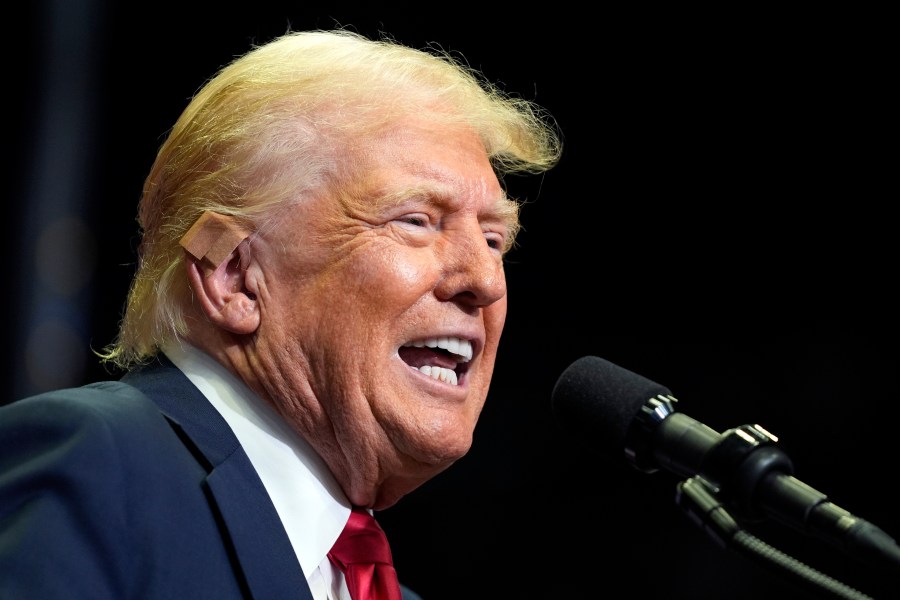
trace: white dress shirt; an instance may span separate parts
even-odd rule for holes
[[[221,414],[233,431],[261,479],[283,524],[315,600],[350,600],[343,574],[331,565],[327,555],[350,516],[349,502],[324,462],[308,443],[290,428],[272,407],[222,365],[203,352],[181,340],[164,348],[164,353],[189,379]]]

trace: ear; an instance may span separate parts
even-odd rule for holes
[[[209,260],[196,258],[187,251],[185,256],[187,273],[191,287],[203,311],[211,322],[221,328],[232,333],[243,335],[252,333],[258,329],[261,318],[257,290],[252,289],[251,279],[246,275],[251,265],[251,253],[249,247],[249,242],[245,239],[216,266]]]

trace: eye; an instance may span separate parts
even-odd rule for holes
[[[488,247],[499,252],[502,252],[504,248],[504,240],[503,236],[497,233],[493,232],[485,232],[485,236]]]
[[[416,213],[414,214],[407,214],[400,217],[396,220],[401,223],[414,227],[428,227],[429,223],[429,219],[427,215],[420,213]]]

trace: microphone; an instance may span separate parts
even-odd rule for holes
[[[777,438],[758,425],[744,425],[721,433],[676,410],[677,400],[669,389],[644,377],[596,356],[585,356],[572,363],[560,376],[552,392],[552,408],[559,425],[581,443],[594,448],[643,472],[650,473],[663,469],[681,477],[698,477],[729,506],[750,521],[768,517],[806,533],[815,535],[865,560],[886,562],[895,567],[900,565],[900,546],[881,529],[832,503],[826,495],[795,478],[792,461],[777,445]]]

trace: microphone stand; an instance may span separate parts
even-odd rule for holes
[[[814,569],[773,547],[742,529],[717,498],[711,486],[702,477],[696,476],[677,483],[676,504],[686,512],[690,520],[707,532],[719,546],[735,549],[754,560],[772,568],[777,572],[827,597],[849,600],[872,600],[871,597],[833,578]]]

